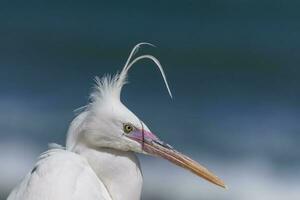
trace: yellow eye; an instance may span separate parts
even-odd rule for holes
[[[134,126],[130,124],[124,124],[123,129],[126,134],[128,134],[134,130]]]

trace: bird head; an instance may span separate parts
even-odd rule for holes
[[[153,55],[143,55],[133,59],[133,57],[141,45],[152,45],[147,43],[140,43],[134,47],[130,54],[122,71],[113,76],[105,76],[101,78],[96,78],[96,85],[90,97],[91,101],[73,121],[69,129],[67,140],[67,149],[72,150],[78,143],[86,145],[90,147],[96,147],[111,148],[123,151],[131,151],[161,157],[179,166],[189,170],[193,173],[221,187],[225,187],[224,182],[200,164],[183,154],[177,151],[170,145],[164,142],[149,129],[145,123],[141,120],[122,103],[120,99],[122,87],[126,84],[128,71],[135,63],[143,59],[150,59],[156,64],[160,71],[165,83],[166,87],[171,98],[172,96],[164,71],[159,61]]]

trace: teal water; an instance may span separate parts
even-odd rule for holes
[[[148,61],[142,62],[132,70],[129,78],[130,84],[126,86],[123,92],[123,102],[147,123],[155,133],[174,146],[197,157],[205,157],[208,164],[210,159],[226,163],[247,161],[268,163],[268,169],[287,178],[292,177],[300,177],[299,170],[300,166],[298,142],[300,138],[299,112],[300,98],[299,87],[300,83],[299,52],[300,48],[299,1],[231,1],[226,2],[210,1],[192,1],[165,3],[157,1],[141,2],[119,2],[111,3],[96,1],[87,3],[72,1],[52,1],[0,2],[0,135],[2,147],[15,141],[18,145],[33,145],[32,158],[45,149],[48,142],[57,142],[63,144],[67,128],[74,115],[73,110],[86,104],[93,84],[93,78],[108,73],[114,73],[122,67],[131,49],[136,43],[144,41],[153,43],[158,48],[146,47],[139,53],[149,53],[158,57],[164,67],[174,95],[173,101],[169,98],[157,69]],[[1,184],[3,194],[12,186]],[[9,170],[10,166],[2,163],[1,171]],[[0,160],[6,161],[5,153],[1,151]],[[289,181],[279,183],[284,188]],[[156,199],[168,199],[158,194]],[[10,175],[0,180],[10,179]]]

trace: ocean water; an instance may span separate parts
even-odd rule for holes
[[[150,61],[142,61],[130,71],[129,83],[122,92],[122,101],[147,124],[149,128],[164,140],[202,163],[225,180],[230,189],[226,190],[218,188],[167,162],[156,158],[141,156],[144,179],[143,199],[165,200],[170,199],[244,199],[297,199],[300,195],[300,152],[299,148],[300,134],[299,51],[300,15],[298,11],[299,1],[231,1],[226,2],[208,1],[174,1],[170,3],[155,1],[147,2],[119,2],[111,3],[96,1],[86,3],[73,1],[57,2],[30,1],[22,2],[0,2],[0,9],[0,199],[5,199],[8,193],[33,165],[37,156],[46,149],[49,142],[64,144],[66,131],[74,115],[74,110],[86,104],[94,82],[94,77],[115,73],[122,68],[132,47],[139,42],[150,42],[157,46],[141,48],[140,54],[152,54],[160,60],[166,72],[174,97],[170,99],[158,71]]]

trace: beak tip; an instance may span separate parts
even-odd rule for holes
[[[222,187],[226,190],[229,190],[229,187],[228,186],[224,184]]]
[[[226,190],[228,190],[229,189],[227,185],[225,184],[223,180],[215,176],[214,175],[215,180],[207,179],[205,179],[212,183]]]
[[[216,185],[218,185],[224,189],[227,190],[229,190],[229,187],[222,181],[218,184]]]

